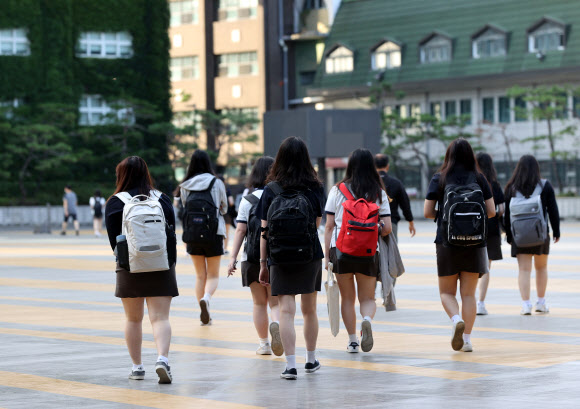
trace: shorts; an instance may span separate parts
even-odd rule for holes
[[[436,244],[437,271],[439,277],[446,276],[452,276],[464,272],[474,273],[479,274],[480,277],[488,272],[488,255],[486,247],[448,247],[441,244]]]
[[[254,282],[259,282],[260,265],[246,261],[241,261],[241,269],[242,283],[243,287],[249,287]]]
[[[495,261],[498,260],[502,260],[503,258],[501,247],[501,237],[498,235],[489,235],[487,239],[487,248],[488,256],[489,260]]]
[[[380,275],[379,262],[379,252],[376,253],[374,257],[372,262],[366,263],[360,263],[343,260],[339,262],[336,255],[336,247],[331,247],[329,253],[329,258],[333,265],[333,272],[337,274],[341,274],[358,273],[368,276],[373,277],[377,277]]]
[[[76,213],[74,214],[64,215],[64,220],[62,221],[66,222],[71,218],[72,218],[74,222],[75,221],[77,220],[77,215]]]
[[[220,256],[224,255],[224,247],[223,249],[224,241],[224,236],[218,235],[215,242],[205,246],[201,246],[194,244],[186,243],[186,250],[189,255],[196,255],[205,256],[206,258]]]

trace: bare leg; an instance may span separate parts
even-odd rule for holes
[[[195,292],[198,302],[203,298],[206,284],[207,276],[206,258],[204,256],[196,255],[191,256],[193,262],[196,274],[196,279]]]
[[[206,294],[207,293],[213,296],[213,295],[217,289],[219,282],[219,272],[221,256],[217,256],[213,257],[206,258],[207,266],[207,277],[204,290]]]
[[[309,294],[301,294],[301,307],[304,323],[304,335],[307,351],[314,351],[316,347],[319,329],[319,325],[317,313],[317,291]]]
[[[547,267],[548,259],[548,255],[535,255],[534,259],[536,278],[537,296],[544,299],[546,292],[548,280],[548,271]]]
[[[272,296],[271,293],[271,287],[267,287],[268,300],[270,307],[270,316],[272,321],[274,321],[279,322],[280,318],[280,312],[279,301],[277,296]]]
[[[479,280],[479,300],[480,302],[484,302],[485,300],[489,284],[492,260],[489,260],[489,271],[488,273],[483,275]]]
[[[296,311],[295,295],[279,295],[280,313],[280,334],[285,353],[285,355],[295,355],[295,350],[296,336],[294,324],[294,319]]]
[[[125,334],[125,339],[133,364],[138,365],[142,364],[141,356],[142,334],[142,322],[144,314],[144,298],[122,298],[122,301],[126,317]]]
[[[457,290],[457,286],[458,274],[449,276],[438,277],[439,289],[441,301],[444,309],[450,318],[455,315],[459,315],[459,306],[456,297]]]
[[[358,295],[359,302],[360,306],[360,313],[363,318],[366,316],[373,318],[376,312],[375,289],[376,285],[376,277],[367,276],[363,274],[357,273],[356,276]]]
[[[518,282],[521,296],[523,301],[530,300],[530,281],[532,265],[532,255],[524,254],[518,254],[517,258],[519,270]]]
[[[148,309],[149,318],[152,326],[154,338],[156,343],[158,354],[163,356],[168,357],[169,350],[172,332],[169,320],[170,304],[171,306],[172,297],[168,296],[162,296],[158,297],[148,297],[146,298]]]
[[[355,307],[356,291],[354,279],[354,274],[335,274],[339,288],[341,297],[341,313],[343,321],[349,335],[352,335],[356,333],[356,314]]]
[[[465,323],[465,334],[471,334],[472,329],[476,318],[476,300],[475,295],[479,276],[477,273],[461,272],[460,277],[460,291],[462,302],[462,318]]]
[[[78,220],[74,220],[73,224],[75,229],[75,231],[79,231],[80,229],[80,225]]]
[[[253,282],[250,286],[253,300],[253,317],[254,325],[258,334],[259,338],[263,339],[268,338],[268,325],[269,323],[267,307],[268,309],[268,289],[257,282]]]
[[[67,228],[67,221],[63,221],[62,224],[62,231],[65,232]]]

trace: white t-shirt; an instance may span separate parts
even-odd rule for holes
[[[342,223],[343,208],[342,205],[346,200],[344,196],[340,191],[337,186],[333,186],[330,191],[327,200],[325,209],[325,213],[334,215],[336,227],[331,237],[330,247],[336,247],[336,240],[339,234]],[[377,199],[376,203],[379,207],[379,217],[390,216],[390,207],[388,198],[386,192],[382,189],[382,201],[380,204]],[[377,242],[377,249],[378,247],[378,240]]]
[[[236,220],[238,222],[245,223],[247,224],[250,213],[252,205],[244,196],[241,201],[239,206],[238,213]],[[241,262],[247,261],[247,254],[245,250],[245,245],[246,239],[244,239],[244,243],[242,243],[242,253],[240,258]],[[259,199],[261,198],[263,191],[262,189],[253,191],[251,194],[255,196]]]
[[[91,210],[93,217],[94,215],[94,207],[96,203],[95,197],[91,197],[89,201],[89,203]],[[100,196],[99,200],[101,204],[101,211],[104,216],[105,203],[106,205],[105,199],[101,197]]]

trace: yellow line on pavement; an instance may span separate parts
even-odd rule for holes
[[[57,379],[53,378],[14,372],[0,371],[0,386],[31,390],[81,398],[132,405],[163,409],[169,408],[176,409],[189,409],[193,407],[206,407],[228,409],[247,409],[260,407],[213,400],[138,390]]]

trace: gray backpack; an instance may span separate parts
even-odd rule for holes
[[[520,248],[532,247],[541,245],[548,239],[547,219],[544,213],[541,198],[541,194],[546,180],[542,179],[540,184],[536,187],[531,196],[525,197],[520,191],[516,192],[516,196],[511,199],[509,208],[510,214],[511,231],[515,245]]]

